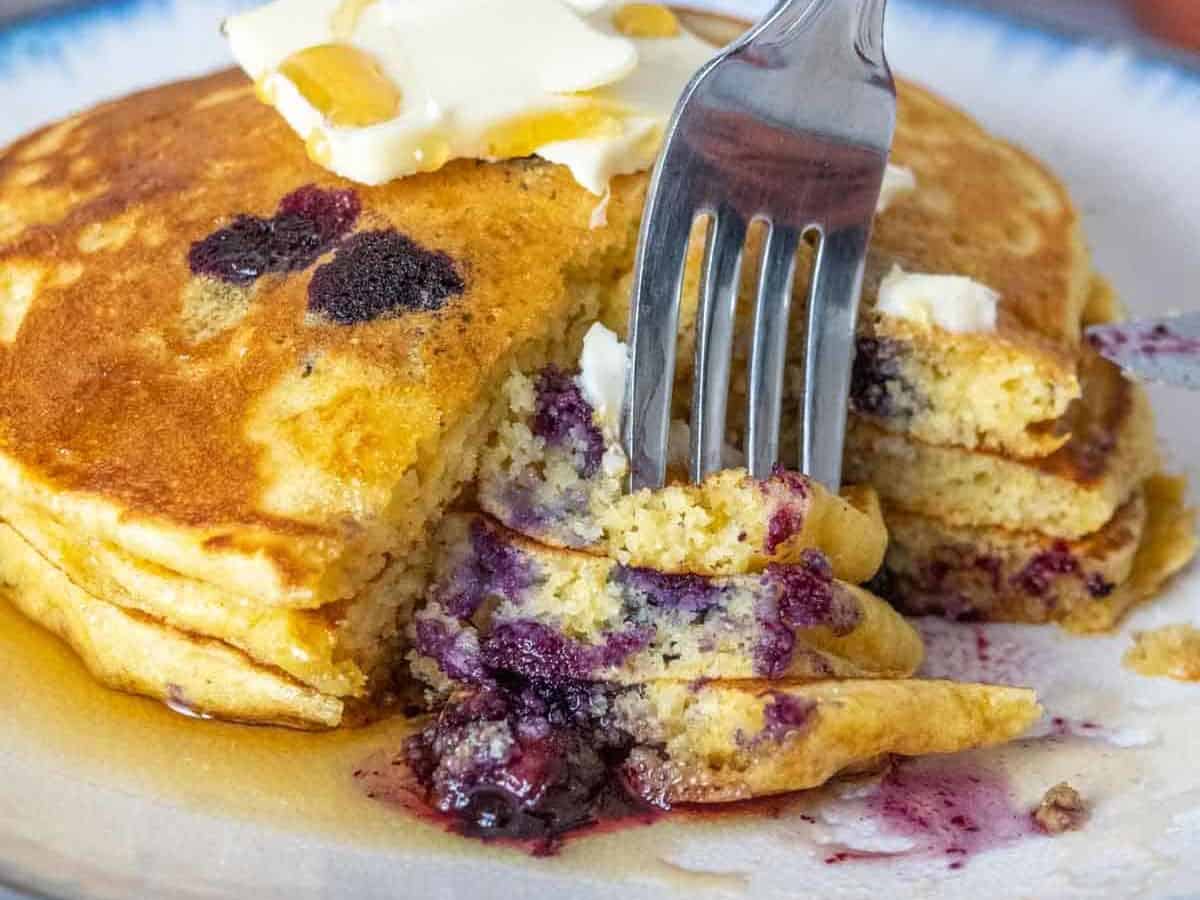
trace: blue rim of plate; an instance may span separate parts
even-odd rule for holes
[[[1011,14],[991,6],[978,5],[975,0],[893,0],[893,5],[927,15],[936,13],[939,25],[975,25],[997,30],[1003,42],[1036,47],[1052,56],[1060,56],[1072,50],[1121,48],[1128,52],[1138,74],[1145,76],[1165,76],[1200,90],[1200,57],[1169,48],[1150,39],[1117,39],[1089,33],[1065,24]],[[148,14],[169,14],[174,2],[168,0],[75,0],[49,10],[18,18],[0,28],[0,75],[20,58],[54,56],[65,42],[78,34],[78,30]],[[257,6],[255,0],[232,0],[223,6]]]
[[[1200,98],[1200,60],[1170,50],[1149,40],[1123,41],[1087,33],[1064,25],[1021,17],[992,8],[948,0],[892,0],[894,5],[921,15],[936,15],[939,25],[970,25],[992,29],[1005,44],[1033,47],[1054,58],[1078,50],[1124,49],[1140,77],[1163,77],[1194,90]],[[0,76],[20,58],[57,56],[66,41],[78,38],[79,30],[149,14],[169,14],[177,0],[87,0],[65,4],[48,11],[19,18],[0,26]],[[80,895],[47,885],[0,862],[0,891],[16,892],[14,897],[31,900],[72,900]],[[229,0],[224,7],[257,5],[258,0]]]

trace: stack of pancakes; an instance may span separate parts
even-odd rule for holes
[[[243,75],[230,73],[155,90],[110,104],[32,135],[0,154],[0,582],[17,606],[67,639],[102,681],[208,714],[243,720],[330,727],[392,687],[401,630],[426,581],[429,534],[445,507],[473,477],[479,449],[505,409],[502,387],[509,372],[575,359],[584,331],[632,263],[643,193],[640,178],[615,181],[605,229],[588,227],[595,202],[562,168],[529,161],[452,164],[440,172],[369,189],[338,180],[311,162],[283,119],[263,109]]]
[[[846,477],[875,485],[881,496],[890,533],[885,589],[906,611],[1032,622],[1057,621],[1084,630],[1106,629],[1192,555],[1191,516],[1180,507],[1180,486],[1160,477],[1152,411],[1143,390],[1085,347],[1082,327],[1117,315],[1117,303],[1106,283],[1093,271],[1075,210],[1063,186],[1026,154],[988,134],[973,121],[922,91],[902,90],[893,160],[914,170],[917,190],[897,199],[877,224],[866,284],[846,456]],[[880,280],[895,264],[910,272],[969,276],[1000,294],[995,332],[953,333],[871,310]]]
[[[1160,467],[1151,409],[1144,391],[1091,351],[1082,340],[1083,327],[1120,316],[1119,304],[1105,280],[1094,271],[1076,212],[1064,187],[1030,155],[990,134],[966,115],[923,89],[899,82],[897,131],[891,161],[915,174],[915,190],[895,196],[876,219],[864,283],[844,475],[849,482],[875,486],[881,498],[892,543],[876,589],[908,612],[1030,622],[1058,621],[1081,630],[1110,629],[1133,604],[1150,595],[1194,554],[1192,515],[1182,506],[1183,483],[1156,477]],[[898,265],[906,273],[966,276],[1000,294],[995,331],[957,332],[874,311],[882,279]],[[734,443],[744,430],[749,341],[763,232],[751,230],[743,273],[729,408]],[[796,460],[802,383],[803,329],[813,248],[805,246],[798,269],[784,407],[783,460]],[[679,375],[674,392],[676,415],[687,418],[704,229],[700,223],[693,234],[685,287]],[[607,312],[615,328],[624,322],[623,308]]]

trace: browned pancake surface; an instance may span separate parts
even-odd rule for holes
[[[260,105],[242,75],[228,72],[123,99],[28,137],[0,156],[0,450],[53,490],[101,495],[129,514],[205,529],[212,550],[234,544],[267,554],[299,584],[311,576],[316,556],[332,557],[355,532],[355,519],[379,512],[365,493],[335,503],[274,502],[266,497],[273,477],[263,444],[283,443],[355,492],[360,485],[388,488],[442,430],[470,412],[524,336],[544,334],[563,316],[563,285],[582,271],[614,279],[626,264],[641,183],[631,179],[617,183],[606,229],[588,228],[595,201],[559,167],[522,161],[499,165],[460,161],[437,173],[371,189],[341,181],[315,165],[283,121]],[[447,253],[466,288],[435,311],[398,309],[395,314],[348,326],[309,314],[308,290],[314,272],[335,258],[331,250],[303,270],[262,276],[246,288],[192,276],[190,248],[243,215],[270,219],[288,194],[308,186],[354,192],[362,208],[354,232],[394,229],[429,251]],[[339,392],[322,407],[318,397],[271,413],[268,440],[248,434],[257,411],[282,385],[323,369],[344,373],[349,366],[360,381],[358,399]],[[289,561],[291,539],[307,539],[309,559]]]

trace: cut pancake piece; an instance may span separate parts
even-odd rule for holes
[[[915,175],[916,189],[896,198],[875,226],[864,289],[864,307],[853,401],[856,411],[889,430],[903,431],[926,443],[985,449],[1022,457],[1042,456],[1054,451],[1062,439],[1049,428],[1082,392],[1075,371],[1082,319],[1091,291],[1092,270],[1078,215],[1063,184],[1030,155],[991,134],[965,114],[925,90],[901,88],[892,162],[909,167]],[[999,293],[996,331],[956,333],[874,311],[880,281],[897,264],[906,272],[966,276]]]
[[[896,196],[875,221],[865,277],[852,401],[857,412],[888,430],[908,433],[927,443],[986,449],[1021,457],[1046,456],[1063,442],[1051,427],[1082,392],[1076,368],[1083,313],[1091,292],[1092,268],[1077,213],[1064,186],[1031,156],[990,133],[946,101],[909,82],[898,80],[897,131],[890,162],[913,171],[916,188]],[[972,278],[1000,294],[995,332],[955,333],[881,315],[875,309],[879,284],[896,264],[908,273],[956,275]],[[748,350],[762,234],[751,228],[739,301],[729,418],[741,430],[745,423]],[[677,358],[676,415],[685,414],[694,355],[694,326],[704,242],[700,228],[693,234],[683,292],[682,335]],[[802,387],[804,309],[813,250],[802,244],[788,350],[789,372],[784,409],[797,409]],[[607,324],[623,332],[627,310],[619,306],[606,314]],[[785,432],[785,460],[796,437]]]
[[[731,681],[696,684],[662,681],[627,687],[575,683],[486,688],[458,693],[429,725],[408,743],[405,756],[430,805],[459,819],[470,834],[523,837],[558,833],[594,821],[608,799],[622,805],[730,802],[813,788],[842,772],[860,770],[887,755],[915,756],[958,752],[1012,740],[1023,734],[1042,712],[1032,691],[1018,688],[918,680],[848,681],[801,684]]]
[[[677,483],[655,491],[624,492],[626,462],[612,423],[591,406],[576,373],[549,368],[535,376],[512,375],[505,386],[512,412],[482,454],[477,497],[482,509],[510,527],[545,544],[605,555],[623,564],[671,572],[716,575],[755,573],[771,563],[795,563],[806,549],[820,549],[830,560],[838,579],[856,583],[867,580],[879,569],[887,539],[874,496],[868,491],[850,491],[840,497],[799,474],[781,471],[769,479],[753,480],[744,469],[725,469],[697,485]]]
[[[625,766],[631,779],[644,794],[674,803],[728,802],[812,788],[821,785],[840,772],[867,764],[884,755],[915,756],[952,753],[1003,743],[1020,737],[1042,714],[1034,692],[1023,688],[909,679],[833,681],[782,686],[763,682],[717,682],[698,686],[667,682],[648,683],[617,697],[613,720],[632,734],[638,746]]]
[[[0,597],[70,644],[97,680],[112,688],[153,697],[190,713],[252,723],[270,723],[302,728],[325,728],[339,725],[345,712],[342,700],[300,684],[277,670],[255,664],[241,653],[220,642],[192,635],[97,599],[73,584],[7,525],[0,523]]]
[[[424,681],[444,691],[452,681],[487,683],[500,672],[527,678],[635,683],[651,679],[893,677],[912,675],[923,658],[921,638],[889,605],[862,590],[834,580],[828,560],[812,549],[794,565],[773,564],[758,574],[707,577],[628,567],[612,560],[538,544],[482,516],[448,515],[439,534],[440,556],[427,604],[413,624],[414,670]]]
[[[1133,606],[1151,597],[1167,579],[1186,564],[1195,553],[1194,512],[1184,507],[1184,479],[1157,476],[1150,478],[1100,531],[1075,541],[1056,540],[1033,532],[1012,532],[994,528],[953,527],[929,517],[900,512],[887,513],[892,541],[880,590],[901,609],[909,614],[943,613],[952,617],[1030,623],[1057,622],[1074,631],[1102,631],[1112,629]]]
[[[501,412],[501,389],[506,373],[574,359],[583,333],[632,261],[645,178],[615,178],[604,228],[590,227],[595,200],[562,167],[525,160],[501,164],[465,162],[372,189],[339,181],[311,162],[282,119],[264,112],[241,74],[227,73],[153,90],[100,107],[57,127],[67,136],[59,148],[41,155],[41,190],[62,195],[61,216],[46,222],[21,183],[24,153],[37,145],[37,134],[0,153],[0,201],[13,224],[0,238],[0,285],[18,277],[29,302],[0,341],[0,488],[78,534],[102,539],[149,561],[269,606],[315,607],[352,597],[382,571],[387,556],[405,556],[427,539],[427,526],[473,476],[477,453]],[[85,199],[75,171],[89,173]]]
[[[1071,357],[1048,342],[1039,345],[1033,338],[1012,342],[1003,326],[998,333],[953,333],[890,316],[867,313],[858,339],[852,380],[851,409],[857,415],[887,431],[907,433],[929,443],[1002,452],[1021,457],[1041,457],[1056,451],[1067,439],[1050,428],[1080,392]],[[1001,312],[1002,324],[1009,314]]]
[[[862,420],[852,420],[847,436],[846,475],[851,480],[869,483],[877,489],[885,506],[933,517],[953,526],[996,526],[1018,531],[1037,531],[1051,537],[1074,540],[1102,529],[1134,492],[1135,487],[1157,470],[1159,463],[1152,411],[1143,389],[1125,379],[1116,367],[1089,352],[1085,357],[1086,391],[1058,426],[1072,437],[1060,450],[1042,460],[1020,460],[989,453],[930,445],[881,429]]]

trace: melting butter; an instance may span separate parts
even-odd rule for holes
[[[664,5],[651,3],[627,3],[616,10],[613,14],[613,23],[617,31],[623,35],[634,38],[664,38],[675,37],[680,33],[681,27],[678,19],[674,12]]]
[[[279,73],[291,82],[308,103],[332,125],[339,128],[365,127],[388,121],[399,114],[402,102],[401,92],[382,71],[376,61],[365,52],[346,44],[325,44],[296,51],[279,65]]]
[[[310,145],[322,147],[322,165],[351,180],[372,185],[435,168],[454,158],[502,159],[535,154],[568,167],[581,184],[600,197],[614,176],[648,169],[653,163],[667,121],[688,79],[715,52],[712,46],[681,27],[673,12],[655,4],[618,4],[588,0],[278,0],[227,21],[225,28],[235,58],[259,86],[259,97],[274,107]]]
[[[996,328],[1000,295],[989,287],[965,276],[906,272],[899,265],[895,265],[879,286],[876,310],[882,314],[905,319],[926,327],[935,326],[951,332],[993,332]]]

